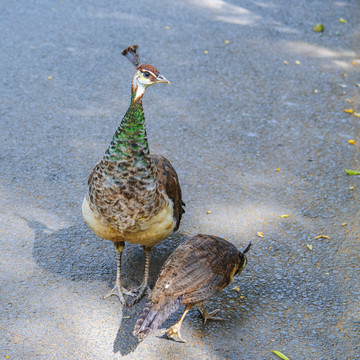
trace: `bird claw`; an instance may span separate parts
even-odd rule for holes
[[[145,284],[142,284],[141,286],[133,290],[133,294],[131,296],[135,297],[134,298],[133,302],[132,302],[131,306],[138,302],[143,296],[148,295],[149,295],[151,291],[149,286]]]
[[[149,295],[150,293],[150,289],[148,285],[141,285],[140,287],[133,289],[126,289],[117,285],[115,285],[113,289],[104,296],[101,298],[104,299],[108,298],[114,295],[118,297],[122,305],[131,307],[132,306],[136,303],[145,295]],[[125,301],[124,295],[134,297],[134,300],[129,304]]]
[[[204,309],[206,308],[201,308],[203,309],[198,309],[202,316],[204,320],[204,324],[208,323],[207,322],[207,320],[212,320],[223,321],[224,319],[220,317],[212,316],[216,314],[221,310],[219,309],[213,310],[212,312],[208,312]]]
[[[176,336],[181,342],[185,343],[187,342],[186,340],[182,338],[180,331],[181,323],[179,327],[179,323],[177,323],[164,330],[161,331],[165,334],[166,334],[167,338],[174,339]]]
[[[124,294],[128,294],[129,291],[126,289],[118,285],[115,285],[113,289],[101,298],[104,299],[106,299],[112,296],[116,296],[119,298],[120,302],[123,306],[126,306],[126,302],[124,296]]]

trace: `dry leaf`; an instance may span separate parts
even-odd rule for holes
[[[209,210],[205,213],[207,214],[211,214],[212,212],[213,211]]]
[[[313,245],[312,244],[308,244],[306,245],[309,250],[312,251],[313,249]]]
[[[344,100],[349,103],[352,103],[352,100],[348,99]]]
[[[238,292],[240,292],[240,287],[236,286],[238,287],[235,287],[232,289]]]
[[[272,351],[270,352],[272,352],[279,357],[284,360],[290,360],[290,359],[279,351],[270,350]]]
[[[345,222],[340,225],[342,226],[346,226],[347,224],[347,222]]]
[[[257,232],[257,236],[263,238],[264,237],[262,232]]]
[[[356,66],[356,62],[354,61],[352,61],[352,65],[355,66]]]
[[[288,61],[284,60],[283,64],[284,63],[286,65],[288,65]]]
[[[229,44],[229,40],[225,40],[225,42],[224,40],[225,44]]]
[[[296,60],[295,63],[296,65],[300,65],[302,63],[298,60]]]
[[[242,300],[245,299],[245,296],[240,296],[241,301]]]
[[[355,145],[356,144],[355,140],[351,139],[347,141],[349,142],[348,143],[352,145]]]
[[[208,51],[206,50],[205,49],[204,54],[208,54]]]
[[[52,78],[52,76],[49,76],[48,79],[51,80]]]
[[[272,246],[270,246],[269,249],[270,251],[272,248]]]
[[[350,190],[354,190],[355,189],[354,186],[350,186],[349,189]]]
[[[289,214],[283,214],[285,215],[280,215],[281,218],[285,218],[289,217]]]
[[[344,18],[339,18],[339,22],[343,23],[347,23],[347,20],[343,19]]]
[[[313,91],[315,94],[319,92],[318,91],[317,89],[313,89],[315,90]]]
[[[170,28],[172,27],[168,26],[163,27],[168,30],[168,29],[172,29]]]
[[[277,168],[276,171],[278,172],[282,169],[279,168]]]
[[[354,112],[353,115],[357,117],[360,117],[360,113]]]
[[[322,239],[320,238],[330,239],[330,237],[325,235],[319,235],[314,238],[316,239]]]
[[[354,110],[353,112],[353,109],[344,109],[344,112],[347,113],[353,114]]]
[[[130,319],[132,317],[130,316],[124,316],[123,319]]]

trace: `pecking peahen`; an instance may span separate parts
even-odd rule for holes
[[[148,283],[151,251],[154,245],[166,238],[178,229],[183,212],[183,206],[181,190],[177,174],[170,162],[164,157],[160,155],[150,154],[147,138],[142,100],[145,91],[150,85],[158,83],[170,83],[153,65],[140,64],[137,44],[126,49],[122,53],[137,68],[132,81],[130,105],[101,161],[96,165],[88,179],[88,189],[82,205],[82,211],[84,219],[97,236],[114,242],[117,258],[117,272],[115,286],[104,298],[114,295],[118,296],[122,305],[126,304],[124,294],[136,297],[133,303],[141,299],[144,294],[149,291]],[[121,263],[122,253],[125,247],[125,242],[133,243],[142,245],[145,253],[145,265],[144,278],[140,288],[128,290],[122,286],[121,273]]]
[[[185,343],[180,334],[181,325],[188,311],[195,305],[199,305],[205,324],[208,319],[219,320],[223,319],[213,316],[220,310],[218,309],[209,313],[204,309],[203,302],[224,288],[232,282],[234,276],[241,273],[247,262],[246,254],[250,248],[251,242],[243,252],[239,251],[233,244],[221,238],[214,236],[198,234],[179,245],[162,266],[157,280],[149,298],[149,302],[145,306],[136,323],[133,334],[141,341],[155,330],[174,312],[179,308],[180,304],[186,305],[185,310],[179,321],[164,332],[171,338],[176,336]]]

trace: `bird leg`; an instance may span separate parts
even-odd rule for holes
[[[134,294],[135,298],[133,301],[132,305],[133,305],[139,301],[144,295],[149,295],[150,293],[150,289],[148,283],[149,279],[150,259],[152,248],[153,247],[143,246],[143,249],[145,253],[145,263],[144,278],[142,284],[138,288],[134,290]]]
[[[212,316],[216,314],[221,310],[219,309],[217,309],[213,311],[208,313],[204,307],[203,304],[200,304],[200,309],[198,309],[202,316],[204,320],[204,324],[208,323],[207,322],[207,320],[217,320],[221,321],[224,320],[223,318],[219,317]]]
[[[168,338],[174,338],[176,335],[183,343],[188,342],[182,338],[181,335],[180,331],[182,323],[185,317],[188,312],[193,306],[194,305],[187,305],[183,314],[178,322],[170,327],[164,331]]]
[[[119,297],[120,303],[124,306],[126,306],[126,302],[123,294],[133,296],[135,295],[130,291],[129,291],[122,286],[121,274],[121,267],[122,253],[125,247],[125,246],[124,242],[115,242],[114,245],[115,245],[117,262],[117,269],[116,280],[114,288],[108,293],[103,297],[103,299],[107,298],[113,295],[115,295]]]

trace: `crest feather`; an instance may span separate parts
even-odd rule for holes
[[[139,45],[134,45],[127,48],[122,51],[122,55],[126,57],[135,67],[138,67],[140,64],[140,57],[138,53],[137,54],[138,46]]]

